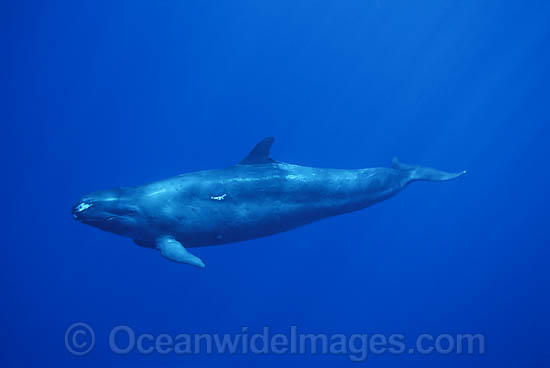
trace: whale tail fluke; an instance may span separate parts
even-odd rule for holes
[[[397,170],[406,171],[410,172],[410,177],[411,181],[421,180],[426,181],[445,181],[454,179],[466,174],[466,171],[455,173],[450,173],[442,171],[427,167],[415,166],[402,163],[396,158],[394,157],[392,161],[392,167]]]

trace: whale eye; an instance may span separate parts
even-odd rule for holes
[[[79,204],[75,209],[77,212],[81,212],[91,207],[93,205],[83,202]]]

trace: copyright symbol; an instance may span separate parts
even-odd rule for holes
[[[76,356],[83,356],[91,352],[95,345],[95,334],[92,328],[88,324],[81,322],[77,322],[68,327],[65,333],[65,346],[68,352]]]

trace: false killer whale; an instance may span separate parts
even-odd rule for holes
[[[214,245],[242,241],[286,231],[324,218],[362,209],[393,196],[410,183],[417,180],[444,181],[459,177],[466,172],[449,173],[425,167],[406,165],[394,158],[392,168],[385,167],[350,170],[305,167],[276,161],[268,157],[274,138],[270,137],[259,142],[245,158],[237,164],[227,168],[194,172],[136,187],[124,187],[91,193],[80,198],[71,209],[74,219],[106,231],[129,237],[138,245],[158,249],[163,257],[173,261],[204,267],[202,260],[190,253],[186,248]]]

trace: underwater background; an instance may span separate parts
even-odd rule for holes
[[[4,367],[45,366],[180,367],[242,366],[281,367],[364,365],[383,367],[425,367],[550,366],[548,193],[550,120],[550,1],[432,1],[378,0],[322,1],[72,1],[8,1],[1,4],[2,74],[2,221],[0,365]],[[71,205],[83,194],[111,187],[137,185],[187,172],[230,166],[241,160],[260,139],[274,135],[273,159],[308,166],[343,168],[390,166],[393,155],[402,161],[450,171],[469,170],[466,176],[448,183],[414,183],[396,197],[365,210],[325,220],[286,233],[241,243],[192,250],[207,263],[205,270],[169,262],[153,250],[136,246],[132,241],[81,224],[71,218]],[[134,351],[123,356],[110,350],[108,337],[112,327],[130,325],[137,334],[238,333],[245,327],[255,334],[269,326],[271,333],[287,333],[292,325],[307,333],[344,334],[404,334],[410,346],[418,334],[483,334],[486,344],[484,354],[371,354],[360,364],[341,354],[144,354]],[[63,342],[68,326],[82,321],[95,329],[95,348],[85,356],[72,355]]]

